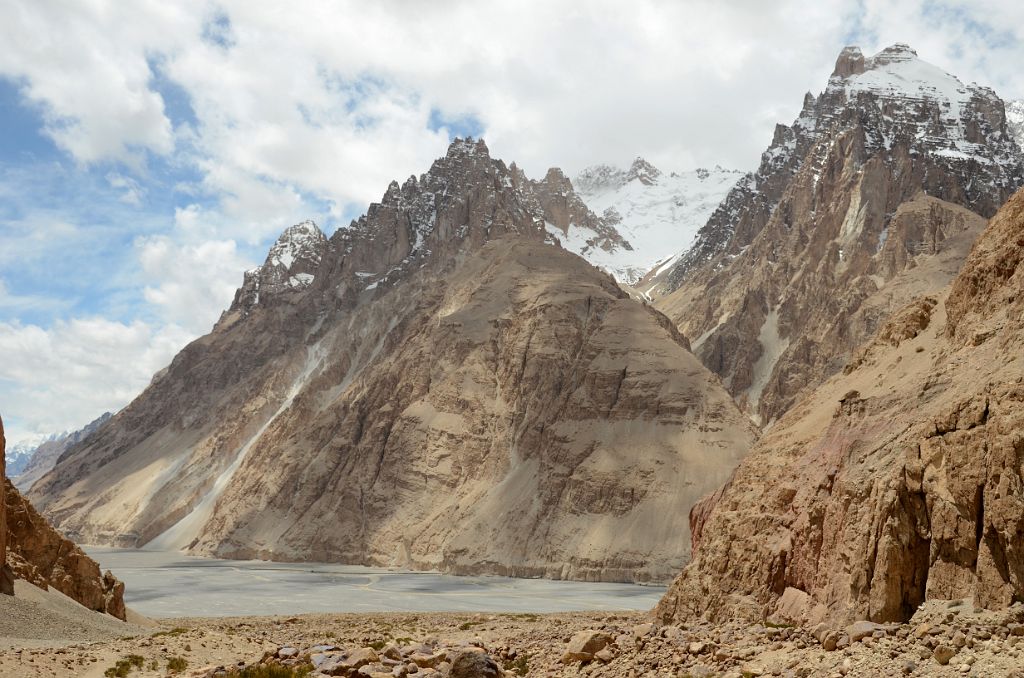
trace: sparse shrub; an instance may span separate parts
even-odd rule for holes
[[[165,636],[179,636],[187,633],[189,629],[182,627],[176,627],[169,630],[160,631],[153,634],[151,637],[154,638]]]
[[[188,664],[187,660],[182,657],[171,657],[166,664],[169,671],[175,673],[183,671],[187,668]]]
[[[117,661],[115,665],[105,670],[104,675],[108,678],[127,678],[133,668],[137,668],[141,669],[144,665],[144,658],[139,655],[132,654]]]
[[[528,660],[529,656],[526,652],[518,653],[515,658],[504,662],[504,670],[512,672],[519,676],[526,676],[529,672]]]

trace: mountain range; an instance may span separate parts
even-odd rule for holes
[[[44,515],[74,540],[236,558],[327,561],[467,573],[625,581],[674,581],[657,611],[661,620],[742,617],[774,624],[906,620],[927,598],[972,598],[981,605],[1003,608],[1024,597],[1024,569],[1018,550],[1024,503],[1020,431],[1021,260],[1024,256],[1024,155],[1019,142],[1024,109],[929,64],[898,43],[869,57],[853,46],[842,51],[822,92],[806,94],[795,122],[777,127],[756,171],[744,174],[718,169],[666,174],[639,157],[628,169],[594,166],[571,180],[558,168],[532,180],[515,164],[493,158],[482,140],[457,139],[426,172],[390,186],[365,214],[329,236],[311,221],[286,228],[261,265],[245,273],[233,301],[210,333],[186,346],[132,403],[67,448],[27,494]]]

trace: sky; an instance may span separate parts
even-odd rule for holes
[[[329,234],[379,199],[390,181],[424,172],[455,136],[484,136],[492,153],[538,177],[553,165],[572,175],[592,163],[626,166],[638,155],[669,171],[714,166],[753,170],[777,122],[792,123],[807,91],[821,92],[843,45],[858,44],[869,55],[894,42],[909,42],[920,56],[962,79],[993,87],[1005,99],[1024,98],[1024,3],[945,0],[688,0],[460,2],[333,1],[187,0],[16,0],[0,4],[0,409],[12,443],[78,427],[131,401],[187,342],[209,331],[241,282],[243,271],[259,264],[281,229],[311,217]]]

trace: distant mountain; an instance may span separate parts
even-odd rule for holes
[[[1011,137],[1003,103],[991,89],[968,84],[919,58],[908,45],[896,44],[869,58],[854,46],[842,52],[822,94],[806,94],[800,115],[791,126],[779,125],[757,171],[742,178],[702,228],[695,244],[678,262],[643,284],[653,291],[654,302],[692,342],[694,352],[753,415],[768,423],[784,414],[802,392],[845,367],[857,347],[872,336],[887,316],[918,294],[941,289],[955,275],[983,224],[1024,181],[1024,154]]]
[[[11,462],[8,462],[8,475],[15,486],[22,491],[27,491],[35,481],[51,469],[69,448],[85,439],[113,416],[109,411],[79,430],[74,432],[52,435],[34,447],[26,447],[21,464],[17,471],[12,470]]]
[[[36,449],[42,444],[54,439],[58,436],[49,436],[35,442],[23,442],[16,445],[9,446],[5,453],[7,475],[12,478],[22,473],[30,461]]]
[[[637,158],[627,171],[606,165],[596,165],[581,172],[573,181],[576,191],[591,210],[602,217],[607,225],[614,228],[630,245],[631,249],[596,250],[583,255],[592,263],[609,272],[621,282],[635,284],[653,269],[669,266],[691,246],[697,233],[742,175],[739,171],[723,169],[719,167],[666,174],[642,158]]]
[[[597,580],[665,581],[688,559],[687,515],[695,500],[724,482],[759,433],[664,315],[628,296],[609,275],[556,243],[585,228],[590,247],[607,251],[627,244],[582,202],[563,173],[552,169],[539,182],[490,155],[484,142],[459,139],[425,173],[391,185],[365,215],[326,238],[312,222],[286,229],[260,268],[246,273],[242,287],[212,332],[184,348],[141,395],[81,444],[73,446],[31,490],[30,496],[64,532],[85,542],[172,549],[225,557],[346,562],[444,571]]]

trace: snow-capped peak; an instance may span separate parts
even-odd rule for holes
[[[631,284],[636,282],[652,269],[674,258],[691,244],[697,232],[743,173],[716,167],[711,171],[705,168],[666,174],[642,158],[637,158],[628,170],[598,164],[583,170],[572,182],[578,194],[594,213],[600,215],[631,244],[632,250],[621,249],[611,252],[596,250],[582,255],[594,264],[608,271],[620,281]]]
[[[323,249],[326,244],[326,238],[317,225],[311,220],[307,220],[287,228],[281,235],[269,251],[265,266],[279,266],[290,271],[294,262],[301,259],[310,264],[316,265],[320,263]]]
[[[1011,136],[1023,150],[1024,148],[1024,100],[1017,100],[1009,102],[1006,106],[1006,120],[1008,130]]]
[[[646,185],[652,185],[657,183],[658,179],[661,175],[661,171],[641,157],[637,157],[633,162],[626,176],[627,181],[638,181]]]

